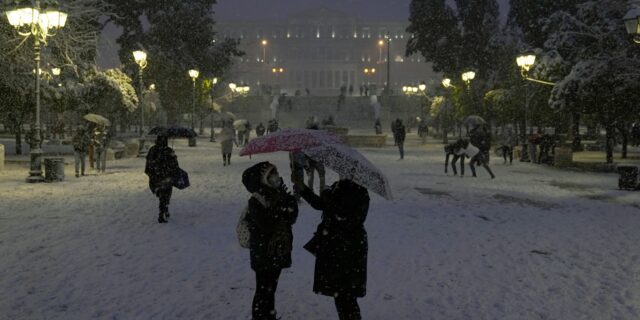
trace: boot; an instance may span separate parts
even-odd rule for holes
[[[223,154],[223,166],[226,166],[227,162],[227,158],[226,154]]]
[[[160,212],[158,219],[158,222],[161,223],[166,223],[168,222],[167,218],[167,214],[163,212]]]

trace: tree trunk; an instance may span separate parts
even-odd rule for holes
[[[629,131],[628,131],[626,126],[624,125],[619,125],[617,128],[620,133],[622,137],[622,142],[621,140],[622,149],[621,156],[622,160],[627,158],[628,149],[629,135]]]
[[[18,129],[15,134],[15,136],[16,148],[15,146],[16,155],[21,155],[22,153],[22,136],[21,131],[22,130]]]
[[[614,131],[613,127],[607,125],[606,130],[606,163],[609,164],[613,163],[613,157],[614,135]]]
[[[573,139],[572,140],[572,150],[573,152],[582,151],[582,147],[579,129],[580,119],[580,114],[576,112],[575,111],[572,115],[572,126],[570,129],[572,132]]]

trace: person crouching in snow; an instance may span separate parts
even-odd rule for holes
[[[445,155],[446,153],[445,166],[445,174],[448,173],[449,157],[452,156],[451,165],[452,171],[453,169],[454,176],[457,175],[457,171],[456,166],[457,161],[460,160],[460,165],[461,177],[464,176],[464,162],[465,156],[463,155],[461,156],[456,154],[456,152],[459,148],[459,142],[464,140],[460,140],[453,143],[449,144],[444,147]]]
[[[177,159],[173,149],[168,146],[168,137],[164,134],[159,134],[154,145],[149,150],[146,159],[145,172],[149,177],[149,186],[151,190],[159,199],[159,212],[158,223],[167,223],[170,215],[168,209],[173,187],[173,178],[177,175],[179,167]]]
[[[480,149],[472,144],[468,141],[464,140],[458,140],[458,146],[456,154],[460,156],[467,156],[470,158],[469,165],[471,169],[473,178],[477,176],[476,175],[475,165],[479,164],[483,166],[491,176],[494,180],[495,176],[489,167],[486,160],[484,152],[480,152]]]
[[[298,217],[298,207],[296,199],[288,192],[275,166],[268,162],[261,162],[243,171],[242,182],[246,188],[252,195],[248,203],[248,209],[245,217],[250,233],[250,245],[249,243],[251,267],[256,272],[256,288],[252,305],[252,314],[253,320],[276,320],[275,299],[275,294],[282,269],[291,267],[292,260],[291,255],[293,238],[292,227]]]

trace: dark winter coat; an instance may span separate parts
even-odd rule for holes
[[[72,141],[74,151],[82,153],[86,153],[87,152],[90,141],[90,140],[87,134],[83,131],[79,131],[73,136]]]
[[[156,142],[156,144],[149,149],[146,159],[145,172],[149,177],[149,186],[152,192],[156,193],[157,189],[172,187],[174,177],[177,175],[179,167],[177,158],[172,148],[168,147],[167,138],[159,136]]]
[[[485,152],[485,153],[489,151],[491,147],[491,134],[482,129],[478,127],[470,132],[469,137],[469,142],[480,149],[480,151]]]
[[[291,266],[291,255],[293,239],[292,226],[298,217],[298,208],[296,199],[286,191],[285,187],[274,189],[266,184],[266,178],[271,170],[275,168],[271,163],[261,162],[247,169],[243,174],[243,183],[252,196],[248,203],[248,210],[245,218],[250,231],[250,251],[251,269],[263,272],[280,270]]]
[[[301,192],[301,196],[315,209],[322,210],[322,221],[318,226],[313,238],[304,247],[316,255],[313,291],[320,294],[333,297],[337,296],[362,297],[366,295],[368,241],[364,225],[369,206],[369,197],[367,189],[349,180],[340,180],[327,189],[321,192],[321,197],[314,194],[312,190],[307,187]]]
[[[255,129],[257,137],[263,136],[265,132],[265,129],[264,124],[263,126],[261,122]]]
[[[405,140],[406,136],[406,130],[404,125],[400,122],[396,124],[396,133],[395,138],[396,136],[396,142],[399,144],[403,144]]]

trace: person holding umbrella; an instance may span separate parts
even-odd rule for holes
[[[357,299],[366,295],[368,241],[364,223],[367,216],[369,205],[369,196],[366,188],[356,183],[348,176],[341,176],[340,180],[332,184],[328,189],[322,190],[318,196],[299,178],[291,177],[294,182],[294,188],[314,209],[322,211],[322,220],[312,238],[304,247],[316,257],[313,290],[317,294],[333,297],[340,320],[362,319]]]
[[[231,123],[228,122],[223,124],[223,127],[219,135],[220,144],[223,157],[223,166],[230,165],[230,160],[233,149],[234,144],[238,147],[238,143],[236,139],[236,136]]]
[[[256,287],[252,305],[252,316],[254,320],[276,320],[275,299],[275,294],[282,269],[291,267],[292,262],[291,255],[293,241],[292,226],[296,221],[298,214],[298,208],[297,201],[287,190],[275,166],[265,160],[245,170],[242,176],[242,183],[252,195],[249,199],[245,218],[250,234],[249,244],[251,267],[256,273]]]
[[[98,172],[104,173],[106,169],[106,152],[108,139],[106,129],[104,126],[98,125],[95,129],[93,136],[93,143],[95,152],[96,168]]]
[[[158,223],[167,223],[170,215],[168,210],[174,182],[173,179],[178,174],[179,166],[174,150],[168,146],[168,137],[165,132],[157,135],[155,145],[150,148],[146,158],[145,173],[149,178],[149,187],[153,194],[159,198],[159,212]]]

